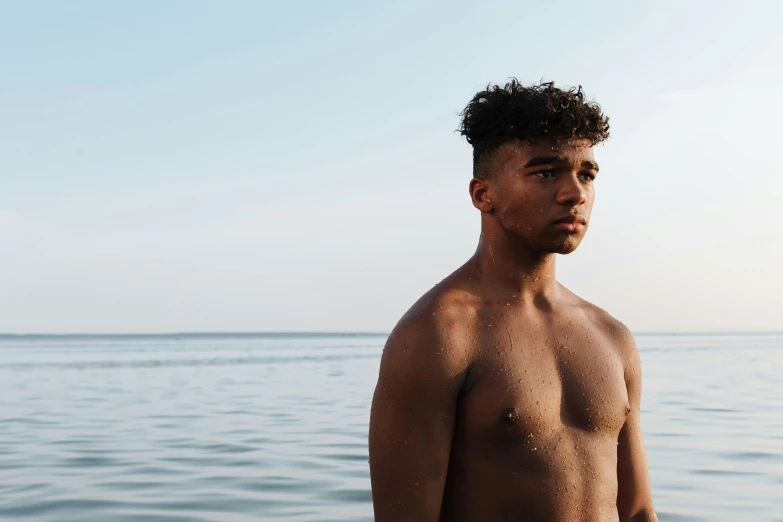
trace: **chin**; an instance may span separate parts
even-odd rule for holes
[[[570,236],[565,238],[556,245],[554,245],[550,252],[558,254],[565,255],[569,254],[573,252],[577,249],[581,242],[583,236]]]

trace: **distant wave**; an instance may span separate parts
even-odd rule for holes
[[[103,369],[142,368],[161,368],[207,366],[254,365],[267,365],[296,362],[318,362],[339,361],[351,359],[371,359],[380,357],[378,351],[360,354],[322,355],[279,356],[240,357],[226,358],[171,359],[167,360],[153,359],[121,361],[110,361],[106,360],[94,361],[15,363],[0,365],[0,369],[17,371],[45,369],[80,370]]]
[[[196,339],[202,338],[215,339],[238,338],[242,339],[253,338],[335,338],[356,337],[373,337],[388,336],[388,333],[372,332],[186,332],[182,333],[162,333],[114,334],[77,333],[73,334],[24,334],[0,333],[0,340],[23,340],[94,339],[98,340],[103,339]]]

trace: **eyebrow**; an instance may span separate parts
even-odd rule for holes
[[[543,156],[539,157],[534,157],[524,165],[524,168],[528,168],[540,165],[562,163],[568,163],[568,160],[562,156]],[[581,167],[586,167],[599,172],[599,166],[594,162],[586,160],[581,163]]]

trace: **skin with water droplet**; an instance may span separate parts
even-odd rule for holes
[[[555,252],[568,253],[582,238],[556,232],[546,224],[551,217],[592,204],[592,193],[579,185],[578,176],[586,148],[567,144],[557,149],[568,159],[560,183],[530,186],[522,156],[548,152],[532,146],[516,146],[502,150],[497,162],[505,177],[471,184],[471,196],[482,214],[482,236],[475,256],[421,299],[410,312],[409,321],[427,320],[412,334],[402,322],[389,339],[380,371],[384,394],[374,400],[383,405],[391,404],[386,395],[397,395],[396,406],[377,409],[371,429],[372,475],[377,522],[406,519],[457,522],[472,520],[515,521],[529,519],[545,522],[630,521],[630,515],[640,514],[639,520],[653,520],[638,423],[637,383],[627,378],[638,374],[638,356],[628,330],[606,313],[560,286],[554,278]],[[383,517],[384,499],[404,498],[406,506],[436,506],[438,510]],[[400,445],[384,444],[372,435],[384,430],[404,432]],[[418,348],[395,355],[395,345],[409,342]]]

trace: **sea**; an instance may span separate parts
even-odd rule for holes
[[[0,520],[17,522],[151,521],[169,522],[200,521],[372,521],[367,441],[369,411],[385,334],[201,334],[110,336],[0,336]],[[660,522],[783,522],[783,334],[636,334],[644,371],[642,420],[655,504]]]

